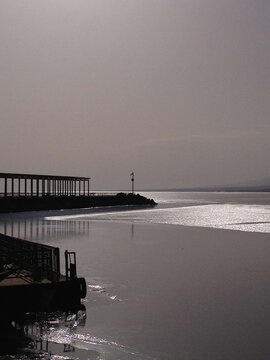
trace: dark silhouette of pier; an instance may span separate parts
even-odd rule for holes
[[[86,296],[86,287],[85,278],[77,278],[76,261],[76,256],[75,252],[65,251],[65,275],[60,274],[60,255],[59,248],[20,239],[0,234],[0,293],[1,303],[0,316],[12,316],[15,314],[36,311],[52,311],[66,309],[79,308],[81,304],[80,300]]]
[[[90,196],[90,177],[61,176],[49,175],[21,174],[17,173],[0,173],[0,180],[1,196],[8,197],[32,197],[55,196]]]
[[[98,193],[90,193],[90,177],[57,176],[51,175],[39,175],[11,173],[0,173],[0,213],[30,211],[68,209],[83,208],[126,205],[155,205],[154,201],[134,193],[134,187],[132,193],[106,193],[102,194]]]

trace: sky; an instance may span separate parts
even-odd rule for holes
[[[92,189],[128,189],[130,185],[130,172],[135,171],[135,189],[149,189],[232,184],[270,176],[269,162],[270,144],[270,0],[6,0],[0,0],[0,172],[90,176]]]

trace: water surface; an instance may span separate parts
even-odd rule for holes
[[[86,309],[84,315],[70,314],[72,322],[62,321],[63,315],[54,314],[55,323],[38,319],[34,323],[35,329],[43,325],[42,341],[48,341],[48,347],[39,352],[39,356],[50,359],[172,359],[265,359],[269,357],[270,315],[270,269],[269,265],[270,247],[269,239],[270,203],[270,194],[187,193],[153,193],[148,195],[160,203],[159,207],[139,209],[127,207],[123,208],[70,210],[1,215],[0,222],[1,231],[28,239],[60,247],[61,251],[68,249],[77,253],[78,273],[86,278],[88,289],[87,297],[83,303]],[[26,359],[32,356],[22,351],[16,358]]]

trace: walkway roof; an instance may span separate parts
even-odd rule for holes
[[[25,179],[44,180],[59,180],[86,181],[91,179],[90,177],[86,177],[68,176],[48,175],[27,174],[13,173],[0,173],[0,178],[15,179]]]

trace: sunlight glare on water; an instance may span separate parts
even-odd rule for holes
[[[254,232],[270,232],[270,207],[265,205],[226,204],[206,204],[206,205],[166,208],[159,208],[143,210],[137,210],[113,212],[105,212],[97,214],[90,214],[49,217],[46,220],[74,220],[109,221],[160,224],[165,224],[206,227],[224,229],[245,231]]]

